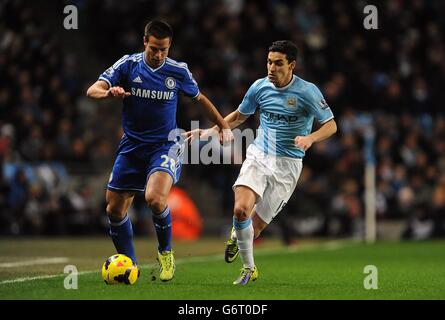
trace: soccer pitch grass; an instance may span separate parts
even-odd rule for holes
[[[259,269],[259,280],[242,287],[234,287],[231,282],[238,276],[241,263],[239,259],[231,264],[224,263],[223,256],[225,246],[224,239],[204,239],[190,243],[173,242],[177,264],[175,279],[165,283],[158,280],[158,268],[155,258],[155,244],[152,240],[136,239],[136,249],[141,267],[141,277],[134,286],[107,286],[100,276],[101,267],[106,258],[114,253],[111,240],[106,238],[54,239],[32,239],[14,240],[9,238],[0,240],[0,299],[96,299],[233,300],[241,299],[252,300],[341,299],[445,299],[445,241],[391,243],[385,242],[369,245],[346,241],[302,241],[294,247],[284,247],[279,241],[266,239],[256,246],[256,263]],[[366,265],[375,265],[378,271],[378,290],[368,290],[364,288],[364,279],[369,275],[363,272]],[[64,274],[64,265],[76,265],[78,272],[78,289],[64,289],[64,279],[69,274]]]

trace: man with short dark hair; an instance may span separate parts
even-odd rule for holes
[[[136,264],[136,257],[133,245],[133,232],[131,222],[126,213],[132,202],[136,192],[144,192],[146,200],[153,214],[153,220],[159,244],[158,249],[158,260],[160,264],[160,279],[166,282],[174,277],[175,266],[171,240],[171,215],[166,202],[171,188],[179,179],[182,162],[182,146],[178,141],[176,117],[178,94],[182,93],[198,102],[205,110],[209,119],[221,129],[221,139],[223,143],[232,140],[233,136],[227,124],[215,107],[200,91],[188,68],[187,64],[176,61],[167,57],[172,43],[173,33],[171,27],[163,21],[151,21],[146,25],[143,40],[145,51],[138,53],[124,56],[102,74],[97,81],[87,90],[87,96],[97,99],[112,97],[123,99],[122,125],[124,133],[119,145],[115,162],[108,184],[106,195],[107,206],[106,210],[110,223],[110,234],[117,251],[130,257]]]
[[[293,74],[297,61],[297,46],[290,41],[275,41],[269,48],[267,60],[267,77],[258,80],[249,88],[237,110],[225,117],[231,129],[236,128],[258,109],[260,113],[260,124],[259,133],[253,144],[248,147],[246,157],[234,186],[235,200],[231,238],[226,244],[225,261],[231,264],[240,254],[243,265],[240,276],[232,283],[236,285],[244,285],[257,279],[258,274],[253,255],[253,240],[259,236],[261,232],[283,208],[294,191],[302,169],[302,158],[313,143],[324,140],[334,134],[337,129],[333,114],[320,91],[315,85],[298,77]],[[311,133],[314,117],[322,126],[316,131]],[[200,136],[210,135],[215,128],[200,131]]]

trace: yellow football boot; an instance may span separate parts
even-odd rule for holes
[[[252,271],[250,268],[245,268],[243,267],[239,276],[233,283],[235,285],[246,285],[249,281],[253,281],[257,280],[258,276],[258,270],[256,265]]]
[[[168,281],[170,280],[174,277],[175,269],[175,262],[172,249],[169,251],[163,251],[162,253],[158,252],[158,261],[160,265],[160,280],[164,281]]]
[[[226,243],[225,256],[225,260],[227,263],[231,263],[234,261],[235,261],[239,254],[239,250],[236,238],[234,241],[231,237]],[[234,229],[232,228],[231,235],[234,231]]]

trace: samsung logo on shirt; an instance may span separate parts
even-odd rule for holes
[[[137,88],[135,88],[131,87],[131,94],[134,96],[142,98],[154,99],[165,100],[170,100],[172,99],[174,95],[174,91],[160,91]]]

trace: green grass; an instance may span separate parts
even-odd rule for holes
[[[136,248],[142,268],[141,277],[134,286],[106,286],[101,278],[100,271],[103,261],[114,252],[111,241],[104,238],[88,239],[19,240],[1,239],[0,244],[0,263],[30,260],[37,257],[69,257],[67,263],[8,268],[0,267],[0,299],[174,299],[185,300],[282,299],[286,300],[303,299],[445,299],[445,241],[390,243],[378,243],[373,246],[350,242],[315,242],[303,241],[295,247],[283,247],[279,241],[267,240],[256,246],[255,261],[260,273],[259,279],[245,287],[234,287],[231,283],[238,276],[240,260],[228,265],[223,261],[224,239],[204,239],[191,243],[175,242],[177,265],[176,276],[171,282],[163,283],[157,279],[157,267],[155,263],[155,242],[141,239],[136,240]],[[75,264],[80,272],[77,290],[65,290],[63,268],[65,264]],[[378,267],[378,290],[364,290],[363,281],[367,275],[362,271],[367,264]],[[59,276],[15,282],[7,282],[19,278],[39,277],[44,275]]]

